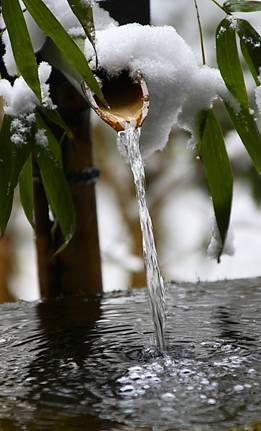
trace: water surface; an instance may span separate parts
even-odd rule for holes
[[[215,431],[237,429],[259,429],[246,427],[261,421],[261,279],[211,283],[170,285],[167,289],[166,298],[168,309],[166,335],[169,353],[158,357],[153,346],[153,331],[146,292],[142,291],[121,295],[107,295],[101,298],[59,300],[46,303],[33,303],[5,304],[0,307],[0,430],[68,430],[75,431],[144,430]]]

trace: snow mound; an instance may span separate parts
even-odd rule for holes
[[[97,32],[97,50],[100,68],[105,69],[110,76],[117,76],[122,70],[128,70],[133,79],[141,72],[147,84],[150,97],[150,107],[148,116],[144,123],[141,136],[141,148],[143,156],[147,157],[156,150],[163,149],[167,142],[170,131],[174,127],[186,129],[194,136],[196,115],[200,110],[210,108],[215,98],[225,96],[226,90],[219,71],[206,66],[200,67],[197,63],[194,53],[173,27],[167,26],[160,27],[144,26],[135,23],[117,27],[113,26]],[[86,41],[85,54],[88,59],[91,54],[90,44]]]
[[[15,117],[20,117],[21,115],[33,113],[37,107],[40,103],[34,93],[27,84],[22,77],[18,77],[14,82],[13,87],[8,80],[4,79],[0,79],[0,94],[4,99],[4,110],[6,114]],[[49,86],[47,82],[51,73],[51,66],[45,62],[41,62],[38,68],[38,72],[41,86],[42,100],[42,105],[49,109],[55,109],[55,108],[50,97]]]

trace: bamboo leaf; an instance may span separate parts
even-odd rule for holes
[[[51,131],[46,127],[46,136],[48,139],[48,143],[43,145],[39,142],[35,141],[35,149],[37,161],[39,166],[42,179],[47,198],[55,218],[59,225],[64,238],[64,243],[59,250],[60,251],[66,246],[73,236],[75,227],[75,216],[73,203],[70,190],[67,182],[65,178],[61,162],[56,156],[56,150],[59,145]],[[44,123],[39,115],[37,118],[37,128],[42,129]]]
[[[19,179],[19,184],[20,198],[23,209],[27,219],[34,229],[34,224],[33,201],[33,184],[32,161],[32,157],[29,157],[24,166],[20,174]]]
[[[72,136],[72,132],[71,131],[61,116],[58,110],[57,109],[53,109],[51,110],[46,108],[40,107],[38,108],[43,117],[44,117],[50,122],[57,126],[61,129],[65,131],[69,136]]]
[[[57,163],[62,169],[62,158],[61,149],[60,145],[55,136],[51,130],[48,126],[41,114],[38,111],[36,114],[36,123],[38,131],[41,130],[46,136],[48,143],[48,148],[49,150],[55,158],[57,162]]]
[[[249,154],[258,173],[261,173],[261,136],[256,123],[255,119],[248,109],[241,106],[240,110],[235,110],[229,103],[225,103],[226,108],[235,127],[245,147]]]
[[[248,108],[248,98],[242,68],[239,57],[236,39],[236,27],[235,22],[228,19],[222,20],[217,29],[216,36],[216,40],[217,62],[222,76],[228,89],[240,104]]]
[[[92,45],[95,52],[96,58],[97,60],[97,56],[95,44],[95,29],[93,15],[93,8],[91,2],[88,5],[88,3],[81,0],[67,0],[73,12],[76,16],[80,22],[84,30],[87,37]]]
[[[11,128],[12,118],[6,115],[5,115],[0,135],[0,173],[1,171],[0,180],[0,228],[3,235],[9,219],[12,207],[14,190],[18,183],[19,175],[31,151],[31,147],[30,142],[25,141],[23,144],[17,145],[13,144],[11,140],[12,133]]]
[[[232,201],[233,185],[233,179],[232,172],[223,137],[222,132],[212,110],[202,112],[200,120],[200,141],[199,146],[201,155],[208,184],[209,192],[212,198],[215,215],[222,242],[222,247],[219,254],[219,258],[221,256],[225,241],[229,225]]]
[[[19,1],[20,0],[2,0],[2,12],[7,28],[10,39],[13,52],[17,67],[19,71],[28,85],[34,92],[38,99],[41,101],[41,91],[38,73],[38,69],[30,37],[23,14]]]
[[[261,1],[240,0],[229,0],[224,3],[223,6],[228,12],[250,12],[261,11]]]
[[[48,8],[42,0],[24,0],[24,3],[27,9],[38,25],[43,32],[50,37],[55,44],[66,58],[71,65],[81,76],[90,88],[105,105],[106,103],[100,87],[93,73],[92,72],[84,55],[68,34],[60,23]]]
[[[11,117],[5,115],[3,120],[2,127],[0,133],[0,226],[1,234],[3,234],[5,230],[7,224],[11,213],[13,200],[13,191],[11,187],[11,181],[12,159],[12,153],[10,137]]]
[[[259,75],[261,66],[261,37],[259,33],[254,29],[248,21],[242,19],[238,19],[237,22],[238,22],[237,31],[240,38],[241,48],[243,54],[246,62],[252,74],[257,85],[260,85]]]

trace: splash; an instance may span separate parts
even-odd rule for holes
[[[118,132],[118,146],[120,151],[127,159],[130,165],[134,180],[138,204],[141,229],[142,233],[143,251],[148,291],[155,333],[156,342],[157,348],[163,352],[166,348],[164,332],[165,332],[165,322],[166,318],[165,305],[164,284],[159,267],[157,253],[154,238],[151,218],[147,207],[145,187],[145,172],[139,146],[140,136],[140,130],[128,124],[124,131]]]

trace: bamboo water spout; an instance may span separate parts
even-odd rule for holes
[[[108,103],[107,107],[101,103],[91,91],[84,85],[83,90],[91,106],[98,115],[117,132],[125,130],[126,126],[128,123],[136,128],[140,128],[147,115],[149,106],[149,96],[147,86],[145,81],[140,75],[134,80],[130,78],[127,72],[122,72],[119,76],[111,78],[104,74],[101,78],[102,82],[102,90],[105,98]]]

